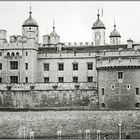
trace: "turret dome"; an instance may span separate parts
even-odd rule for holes
[[[29,14],[30,14],[28,19],[26,20],[25,21],[22,26],[23,27],[30,27],[28,26],[34,27],[38,27],[38,25],[36,21],[32,18],[31,14],[32,12],[30,10]]]
[[[99,16],[101,15],[99,13],[97,14],[98,18],[96,21],[96,22],[93,23],[92,29],[105,29],[105,25],[103,23],[100,19]]]
[[[114,30],[111,32],[109,37],[121,37],[120,34],[116,29],[116,25],[114,25]]]
[[[53,20],[53,30],[50,34],[50,37],[59,37],[57,38],[61,37],[56,33],[55,28],[55,24]]]

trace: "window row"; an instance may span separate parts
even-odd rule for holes
[[[50,82],[50,78],[48,77],[44,77],[44,83],[49,83]],[[91,76],[87,77],[87,82],[93,82],[93,78],[94,77]],[[64,77],[58,77],[58,81],[59,83],[63,83],[64,81]],[[77,83],[78,81],[78,77],[76,76],[75,75],[72,79],[74,83]]]
[[[19,81],[17,80],[19,80],[18,76],[10,76],[10,83],[19,83]],[[28,83],[29,82],[28,77],[25,77],[25,83]],[[2,77],[0,77],[0,83],[4,82],[3,81]]]
[[[64,69],[64,63],[58,63],[58,71],[63,71]],[[50,66],[49,63],[44,63],[44,71],[49,71],[50,70]],[[78,63],[72,63],[73,71],[77,71],[79,68],[78,67]],[[87,63],[87,70],[93,70],[93,63]]]
[[[135,93],[136,95],[140,95],[140,91],[139,88],[135,88]],[[104,95],[105,95],[105,89],[103,88],[101,88],[101,94]],[[112,90],[116,89],[115,88],[115,85],[111,85]],[[130,84],[129,84],[126,86],[129,91],[130,88]]]
[[[10,52],[7,52],[7,56],[19,56],[19,52],[14,53],[13,51],[10,55]],[[0,56],[2,56],[2,52],[0,52]],[[26,52],[26,56],[28,56],[28,52]]]
[[[18,70],[18,61],[10,61],[10,69],[13,70]],[[27,71],[28,67],[28,63],[25,63],[25,68]],[[0,70],[2,70],[2,63],[0,63]]]

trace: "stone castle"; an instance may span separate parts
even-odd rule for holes
[[[121,35],[116,29],[116,24],[114,24],[114,29],[110,34],[110,44],[106,44],[105,37],[105,33],[106,27],[100,19],[100,13],[97,14],[97,19],[93,24],[91,28],[93,32],[92,36],[93,40],[92,42],[68,43],[64,43],[60,42],[60,37],[56,32],[54,24],[53,27],[53,31],[49,34],[43,36],[43,42],[39,43],[39,26],[36,21],[32,17],[32,12],[30,10],[28,19],[22,24],[22,35],[14,36],[10,36],[9,42],[7,41],[6,30],[0,30],[0,107],[30,108],[41,107],[67,107],[86,106],[95,109],[140,109],[140,90],[139,92],[140,84],[140,44],[134,44],[130,38],[126,44],[121,44]]]

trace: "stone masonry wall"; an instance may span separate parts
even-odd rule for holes
[[[53,84],[33,84],[35,85],[24,84],[4,85],[0,85],[0,106],[3,107],[8,107],[25,108],[44,107],[64,107],[69,106],[67,107],[74,106],[92,106],[93,108],[97,108],[98,106],[98,97],[97,92],[95,88],[95,83],[88,84],[84,83],[77,84],[69,83],[56,84],[52,83]]]

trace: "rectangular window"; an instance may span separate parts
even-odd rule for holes
[[[25,77],[25,83],[28,83],[28,77]]]
[[[58,77],[58,81],[59,83],[63,83],[64,82],[64,78],[62,77]]]
[[[2,70],[2,63],[0,63],[0,70]]]
[[[93,82],[93,77],[91,76],[89,77],[87,77],[87,82]]]
[[[78,82],[78,77],[74,76],[76,77],[73,77],[73,82]]]
[[[118,72],[118,79],[123,79],[123,72]]]
[[[18,76],[10,76],[10,83],[18,83]]]
[[[73,71],[79,70],[78,69],[78,63],[73,63]]]
[[[44,77],[44,83],[49,83],[49,77]]]
[[[2,83],[2,78],[0,76],[0,83]]]
[[[18,61],[10,61],[10,69],[13,70],[17,70],[18,68]]]
[[[44,71],[49,71],[49,63],[44,63]]]
[[[63,63],[59,63],[58,66],[58,71],[63,71],[64,69],[64,64]]]
[[[101,91],[102,91],[102,95],[104,95],[104,88],[102,88]]]
[[[136,95],[139,95],[139,88],[136,88]]]
[[[26,56],[28,56],[28,52],[26,52]]]
[[[93,70],[93,63],[87,63],[87,69],[89,70]]]
[[[25,63],[25,68],[27,71],[28,67],[28,63]]]

